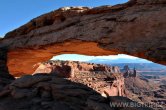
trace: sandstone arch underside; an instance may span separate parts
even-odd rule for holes
[[[7,64],[5,59],[3,63],[7,65],[10,73],[16,76],[24,74],[32,74],[35,69],[33,65],[39,62],[45,61],[51,58],[56,55],[67,53],[71,53],[89,55],[100,55],[125,54],[131,55],[146,59],[162,64],[166,65],[166,0],[132,0],[127,3],[119,5],[113,6],[104,6],[91,9],[87,7],[68,7],[59,9],[38,17],[32,20],[28,23],[13,31],[6,34],[5,38],[0,40],[0,50],[5,50],[4,52],[8,51],[7,54]]]

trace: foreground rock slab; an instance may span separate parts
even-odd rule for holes
[[[45,74],[37,74],[39,75],[29,76],[25,76],[21,78],[17,79],[12,83],[4,88],[0,93],[0,110],[19,110],[17,109],[26,110],[46,110],[44,109],[51,110],[60,110],[58,109],[65,110],[115,110],[115,109],[110,107],[110,101],[113,102],[117,100],[117,101],[120,99],[116,98],[107,98],[103,97],[98,93],[92,89],[80,83],[75,83],[63,78],[60,78],[53,76]],[[141,107],[136,108],[134,107],[130,107],[129,106],[130,110],[150,110],[152,109]],[[120,98],[129,103],[133,101],[130,100],[122,97]],[[36,78],[36,82],[32,84],[28,84],[30,79],[31,79],[33,83]],[[119,110],[125,110],[128,108],[115,108]],[[24,79],[24,83],[22,82]],[[48,80],[43,80],[46,79]]]

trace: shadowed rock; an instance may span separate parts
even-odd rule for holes
[[[40,16],[32,20],[19,28],[12,31],[7,34],[4,39],[0,40],[0,48],[8,47],[8,60],[7,64],[9,69],[9,72],[14,75],[27,74],[32,74],[36,68],[33,68],[32,64],[33,65],[39,62],[47,61],[56,55],[68,53],[91,55],[101,55],[126,54],[135,56],[153,61],[162,64],[166,64],[165,57],[166,49],[166,42],[165,38],[166,32],[166,7],[165,0],[131,0],[127,3],[113,6],[104,6],[95,8],[79,7],[68,7],[62,8]]]
[[[69,80],[62,78],[60,78],[46,74],[36,74],[38,75],[30,76],[25,76],[16,80],[2,91],[0,91],[0,110],[16,110],[20,109],[25,110],[46,110],[44,109],[51,110],[60,110],[58,109],[65,110],[115,110],[115,109],[114,107],[110,107],[110,102],[115,102],[119,100],[118,98],[123,99],[128,103],[132,101],[126,98],[121,97],[114,98],[112,101],[112,98],[105,98],[100,95],[100,94],[88,87],[82,84],[69,81]],[[139,108],[133,107],[128,107],[132,110],[151,110],[147,108],[137,107]],[[120,107],[116,108],[116,109],[121,110],[126,110],[123,108],[118,108]],[[32,80],[33,84],[27,84],[30,83],[29,80]],[[24,79],[24,83],[22,82]]]
[[[7,64],[6,65],[7,61],[7,50],[3,49],[0,49],[0,92],[3,88],[3,87],[11,83],[15,78],[10,74],[9,75]]]

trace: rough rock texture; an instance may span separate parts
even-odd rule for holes
[[[122,53],[140,57],[162,64],[166,64],[166,29],[166,0],[130,0],[129,2],[121,5],[111,6],[106,6],[94,8],[91,9],[86,7],[69,7],[61,8],[57,10],[38,17],[32,20],[28,23],[13,31],[6,34],[5,38],[0,41],[0,48],[8,48],[8,60],[7,64],[9,69],[9,72],[14,75],[19,74],[32,74],[36,68],[33,68],[32,64],[33,65],[39,62],[47,61],[49,59],[53,56],[66,53],[70,53],[90,55],[105,55],[118,54]]]
[[[46,74],[36,74],[38,75],[30,76],[32,75],[27,75],[18,79],[17,79],[9,85],[5,87],[1,92],[0,90],[0,110],[130,110],[151,110],[153,109],[142,107],[133,107],[131,106],[118,108],[112,107],[110,106],[110,102],[119,102],[123,103],[124,102],[128,103],[139,104],[123,97],[110,97],[106,98],[101,96],[100,94],[88,87],[82,84],[78,83],[70,82],[72,81],[62,78],[60,78]],[[31,80],[32,82],[29,81]]]
[[[112,74],[112,77],[107,77],[105,74],[101,73],[97,74],[99,73],[79,73],[75,76],[77,77],[70,78],[68,79],[72,81],[73,82],[80,83],[86,85],[99,93],[103,96],[105,97],[112,96],[125,96],[125,89],[124,80],[123,76],[117,73],[116,74]]]
[[[128,67],[130,66],[125,65],[123,69],[121,71],[123,72],[125,79],[124,78],[125,92],[125,96],[135,101],[143,104],[147,104],[148,103],[152,105],[154,109],[159,110],[165,110],[166,108],[166,85],[162,83],[162,80],[165,80],[165,76],[159,76],[151,77],[154,75],[146,77],[144,76],[148,75],[148,73],[138,72],[138,75],[134,76],[136,75],[133,76],[134,71],[136,72],[135,68],[132,72],[131,69]],[[152,69],[151,67],[150,69]],[[158,79],[155,79],[156,78]]]
[[[163,87],[166,85],[160,85],[160,86],[153,81],[149,81],[144,79],[142,79],[139,77],[126,77],[124,81],[126,90],[125,88],[126,97],[127,97],[137,102],[144,104],[148,103],[154,106],[154,109],[159,110],[165,110],[166,108],[166,88]]]
[[[14,79],[14,77],[13,76],[9,74],[8,69],[6,65],[7,65],[7,50],[5,49],[1,49],[0,47],[0,78]]]
[[[49,61],[41,63],[35,64],[37,65],[34,65],[38,67],[33,74],[42,73],[54,74],[64,77],[73,77],[77,75],[78,74],[86,72],[104,73],[106,73],[107,76],[112,76],[113,73],[121,73],[119,67],[115,66],[110,66],[98,64],[84,62],[74,61],[63,61],[57,60],[59,61]]]
[[[39,64],[39,66],[36,70],[34,74],[44,73],[47,74],[59,76],[59,77],[70,78],[71,81],[78,83],[84,84],[93,89],[101,94],[105,96],[125,96],[125,92],[124,79],[123,75],[120,73],[120,69],[117,67],[112,66],[114,67],[103,65],[90,63],[74,61],[49,61],[47,62],[46,62]]]
[[[125,89],[124,80],[123,76],[117,73],[116,74],[112,74],[112,77],[108,77],[104,74],[106,73],[94,73],[96,72],[92,73],[87,72],[85,73],[86,72],[78,74],[77,73],[76,77],[70,78],[68,79],[71,80],[73,82],[80,83],[85,85],[91,88],[99,93],[103,96],[105,97],[114,96],[125,96]]]
[[[14,81],[14,77],[8,73],[8,69],[6,65],[7,61],[6,62],[7,58],[6,60],[7,54],[5,49],[0,49],[0,92],[3,88],[4,87],[8,84],[10,84],[13,79]]]

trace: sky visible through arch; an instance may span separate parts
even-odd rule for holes
[[[26,23],[32,19],[38,16],[57,9],[61,7],[72,6],[82,6],[95,7],[105,5],[113,5],[127,2],[128,0],[84,0],[1,0],[0,3],[0,37],[3,37],[6,33],[15,29]],[[54,57],[53,59],[68,60],[87,61],[97,60],[104,61],[115,61],[122,60],[126,62],[144,62],[149,63],[147,60],[141,59],[134,57],[121,54],[122,55],[114,56],[97,56],[99,57],[92,56],[88,56],[73,54],[70,54],[66,55],[62,55]]]
[[[59,55],[52,58],[51,60],[64,60],[79,61],[85,62],[98,63],[104,63],[102,64],[109,63],[152,63],[152,62],[147,60],[131,56],[123,54],[116,55],[102,56],[88,56],[84,55],[72,54],[62,54],[64,55]]]

